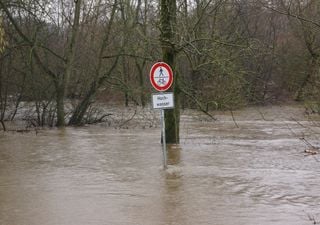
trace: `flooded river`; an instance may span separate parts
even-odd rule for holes
[[[268,224],[291,225],[315,224],[320,221],[320,155],[307,156],[303,151],[309,147],[299,138],[303,137],[314,146],[320,146],[320,124],[303,116],[303,110],[293,107],[269,107],[267,108],[253,108],[233,113],[235,122],[228,113],[217,115],[218,120],[214,122],[193,112],[185,112],[181,121],[181,144],[169,146],[169,167],[167,171],[162,171],[162,158],[159,127],[143,129],[138,127],[126,129],[116,129],[102,125],[79,128],[44,130],[36,134],[32,132],[24,134],[10,133],[0,134],[0,225],[202,225],[206,224],[219,225],[264,225]]]

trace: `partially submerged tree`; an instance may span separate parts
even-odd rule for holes
[[[93,57],[96,61],[95,62],[96,65],[93,70],[91,76],[92,78],[89,83],[89,87],[85,89],[83,95],[80,99],[79,103],[76,106],[70,119],[69,125],[81,125],[86,112],[90,106],[95,100],[97,93],[98,95],[99,89],[103,86],[107,79],[109,79],[112,73],[115,69],[118,63],[121,54],[117,54],[111,63],[111,67],[105,67],[104,64],[104,57],[103,57],[108,46],[109,42],[112,37],[112,31],[114,26],[114,22],[116,15],[118,4],[117,0],[115,0],[112,6],[110,15],[105,25],[104,24],[103,35],[101,40],[97,40],[93,39],[92,40],[100,43],[98,47],[97,55]],[[95,17],[96,25],[99,23],[99,12]],[[93,45],[95,43],[88,43]]]
[[[168,143],[179,143],[179,135],[180,113],[179,85],[179,78],[176,68],[175,70],[176,56],[175,42],[176,28],[176,0],[161,0],[160,5],[160,31],[161,33],[160,38],[163,56],[162,57],[164,62],[171,66],[171,67],[174,72],[174,80],[172,89],[174,94],[175,108],[165,111],[166,141]]]
[[[5,34],[2,22],[2,17],[0,17],[0,58],[1,56],[0,63],[0,122],[4,131],[6,130],[6,127],[4,121],[5,114],[7,106],[7,91],[2,89],[6,88],[4,84],[3,83],[2,69],[3,67],[2,53],[3,53],[7,43],[6,44]]]
[[[15,5],[3,0],[0,0],[0,6],[23,42],[30,50],[31,56],[34,60],[34,64],[42,70],[45,74],[51,78],[55,86],[56,92],[57,122],[57,126],[61,127],[65,125],[65,104],[64,100],[66,96],[66,90],[68,86],[69,79],[73,70],[75,54],[76,42],[78,34],[80,19],[82,0],[75,0],[74,2],[73,19],[70,20],[63,15],[56,15],[58,21],[55,25],[60,24],[61,20],[65,21],[67,20],[72,22],[69,27],[71,31],[66,34],[67,38],[64,55],[57,53],[45,43],[41,42],[38,36],[39,31],[44,28],[43,24],[47,24],[42,17],[44,16],[48,19],[54,18],[46,11],[49,7],[50,3],[42,2],[30,2],[29,4],[22,2]],[[16,11],[20,11],[23,16],[21,21],[26,22],[29,18],[36,26],[31,28],[33,29],[33,33],[28,32],[21,24],[18,20],[15,14]],[[47,64],[48,62],[47,58],[42,57],[50,53],[52,57],[60,61],[55,68]],[[57,4],[65,4],[61,2],[54,2]]]

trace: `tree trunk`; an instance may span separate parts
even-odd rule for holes
[[[64,105],[65,87],[61,81],[57,80],[55,82],[56,95],[56,99],[57,117],[57,121],[56,125],[57,127],[61,127],[65,126],[65,116]],[[58,77],[57,79],[59,79]]]
[[[2,126],[4,132],[5,130],[6,132],[6,127],[4,121],[5,114],[7,106],[7,93],[4,93],[4,95],[2,94],[4,86],[3,88],[2,76],[3,76],[2,71],[3,62],[1,60],[0,63],[1,63],[0,66],[1,66],[0,69],[0,122]],[[8,91],[4,91],[6,92]]]
[[[66,63],[64,73],[62,76],[62,81],[58,78],[57,78],[59,81],[56,82],[56,87],[57,95],[56,93],[57,109],[57,127],[61,127],[65,126],[65,117],[64,102],[64,98],[65,98],[70,77],[72,73],[75,55],[76,41],[76,37],[77,39],[79,29],[80,19],[81,4],[82,0],[75,0],[75,10],[73,22],[72,31],[70,38],[68,42],[68,47],[66,51]]]
[[[123,82],[125,86],[128,86],[128,80],[130,79],[129,76],[128,69],[126,65],[126,58],[124,57],[122,57],[122,70]],[[128,107],[129,105],[129,95],[128,91],[129,92],[127,88],[124,88],[123,91],[125,103],[125,107]]]
[[[301,84],[298,89],[297,93],[296,94],[295,101],[302,101],[304,97],[303,98],[305,88],[312,78],[318,77],[317,76],[319,68],[319,62],[318,57],[312,57],[310,65],[310,69],[308,73],[304,79],[303,80]]]
[[[118,63],[120,57],[120,53],[113,63],[112,67],[111,67],[105,75],[100,77],[96,82],[96,80],[92,82],[89,90],[86,94],[86,95],[77,106],[71,117],[70,122],[69,120],[69,125],[81,125],[82,123],[83,118],[87,110],[92,103],[99,89],[104,83],[107,78],[109,78],[112,73],[116,67]]]
[[[141,106],[144,108],[146,105],[146,99],[144,91],[145,87],[144,80],[145,77],[144,76],[145,74],[143,72],[143,68],[145,65],[146,61],[144,60],[141,66],[137,61],[136,59],[136,66],[138,70],[139,85],[140,91],[140,98]]]
[[[104,82],[110,75],[114,70],[118,62],[120,55],[120,54],[117,56],[110,69],[103,75],[101,73],[103,62],[102,63],[103,55],[104,53],[108,44],[111,32],[113,27],[113,23],[118,5],[118,1],[115,0],[112,9],[109,21],[107,26],[107,30],[105,31],[105,35],[102,41],[98,56],[98,63],[94,80],[90,83],[90,88],[83,99],[77,104],[76,108],[71,117],[69,121],[69,125],[81,125],[84,117],[87,110],[94,100],[99,88],[103,85]]]
[[[82,125],[82,122],[85,114],[87,110],[91,104],[98,90],[98,86],[96,82],[93,82],[91,85],[90,89],[87,93],[83,100],[82,100],[80,104],[78,104],[70,119],[69,124],[70,125]]]
[[[161,0],[160,19],[161,37],[160,37],[162,48],[163,57],[163,61],[170,65],[173,71],[175,71],[175,54],[176,54],[175,50],[174,41],[176,22],[176,0]],[[179,129],[180,115],[179,106],[180,108],[179,99],[178,74],[176,72],[174,75],[174,83],[172,89],[174,93],[175,105],[175,109],[165,110],[165,122],[166,130],[165,128],[166,138],[166,143],[179,143]]]

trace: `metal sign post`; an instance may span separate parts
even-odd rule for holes
[[[163,165],[164,169],[167,169],[167,154],[166,145],[165,122],[165,114],[164,110],[174,108],[173,93],[165,93],[171,86],[173,82],[173,75],[172,70],[169,65],[163,62],[158,62],[153,65],[150,72],[150,81],[152,85],[159,93],[153,94],[152,97],[152,101],[153,109],[161,109],[161,138],[162,142],[163,160]]]
[[[164,109],[161,109],[161,134],[162,142],[163,158],[163,165],[164,169],[167,169],[167,156],[166,143],[165,126]]]
[[[174,94],[171,92],[159,92],[161,93],[156,93],[152,95],[152,101],[153,109],[160,109],[161,111],[160,120],[161,118],[161,138],[162,142],[163,158],[163,163],[164,169],[167,169],[167,155],[166,144],[165,125],[165,109],[170,109],[174,108]]]

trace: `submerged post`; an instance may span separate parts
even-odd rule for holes
[[[174,96],[172,92],[168,93],[164,92],[170,88],[173,82],[173,75],[171,67],[167,64],[163,62],[158,62],[152,66],[150,73],[150,81],[152,85],[159,93],[152,94],[152,103],[153,109],[161,109],[161,138],[163,154],[163,165],[164,169],[167,169],[167,154],[166,145],[165,122],[165,109],[170,109],[174,108]]]
[[[161,139],[162,143],[163,157],[163,165],[164,169],[167,169],[167,157],[166,142],[165,125],[164,109],[161,109],[161,135],[162,141]]]

